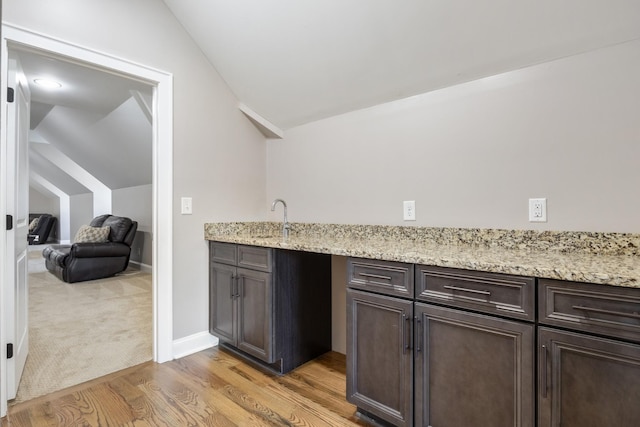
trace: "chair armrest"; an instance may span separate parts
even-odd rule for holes
[[[71,256],[78,258],[112,257],[129,256],[130,252],[130,247],[122,243],[112,242],[106,242],[104,243],[73,243],[71,250]]]

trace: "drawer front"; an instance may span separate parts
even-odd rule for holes
[[[414,294],[414,276],[413,265],[404,263],[353,258],[348,258],[347,265],[348,287],[371,291],[392,296],[398,296],[412,299]]]
[[[640,289],[572,282],[547,279],[539,279],[539,322],[545,324],[622,338],[640,342]]]
[[[416,269],[416,299],[420,301],[431,302],[493,314],[531,321],[535,320],[535,279],[530,277],[516,276],[439,267],[418,265]]]
[[[236,265],[237,261],[237,245],[232,243],[210,242],[210,261],[232,265]]]
[[[238,245],[237,256],[238,261],[237,264],[240,267],[267,272],[272,272],[272,258],[273,250],[269,248],[250,246]]]

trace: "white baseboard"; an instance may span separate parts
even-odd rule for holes
[[[135,261],[130,260],[130,264],[136,266],[134,267],[145,273],[152,273],[152,266]]]
[[[213,336],[207,330],[202,332],[198,333],[173,341],[173,358],[178,359],[189,355],[218,345],[218,338]]]

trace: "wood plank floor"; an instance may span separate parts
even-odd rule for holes
[[[170,427],[189,426],[346,426],[367,425],[355,416],[356,408],[345,400],[345,356],[334,352],[328,353],[283,376],[277,376],[260,370],[223,350],[214,348],[163,364],[150,362],[77,386],[10,407],[8,416],[3,419],[2,427],[65,426],[164,426]]]

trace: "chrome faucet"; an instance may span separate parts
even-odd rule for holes
[[[283,228],[282,230],[283,234],[283,238],[286,239],[289,237],[289,228],[290,228],[287,217],[287,205],[285,201],[281,199],[275,199],[272,203],[271,207],[271,211],[275,211],[275,208],[278,202],[281,202],[284,208],[284,213]]]

